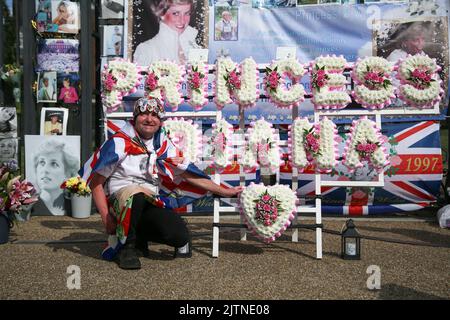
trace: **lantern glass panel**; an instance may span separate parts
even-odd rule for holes
[[[345,254],[349,256],[356,256],[357,254],[357,242],[356,238],[346,238],[345,241]]]

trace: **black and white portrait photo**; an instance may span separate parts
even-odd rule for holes
[[[14,160],[18,161],[18,140],[15,138],[2,138],[4,139],[0,139],[0,164],[2,164],[11,161],[9,160]]]
[[[129,12],[129,23],[133,40],[127,42],[131,47],[128,51],[133,58],[134,62],[141,66],[147,66],[153,62],[166,59],[181,64],[186,63],[189,56],[189,49],[196,49],[207,48],[208,27],[206,23],[209,9],[207,0],[143,0],[141,1],[134,1],[131,12]]]
[[[1,138],[12,137],[17,137],[17,121],[16,108],[14,107],[0,107],[0,140]]]
[[[101,0],[101,19],[123,19],[125,10],[124,4],[124,0]]]
[[[41,135],[67,135],[68,109],[60,108],[43,108],[41,111],[41,122],[40,131]]]
[[[26,179],[32,183],[36,188],[39,194],[39,200],[33,207],[32,215],[37,216],[61,216],[66,214],[65,200],[63,191],[60,187],[63,182],[69,178],[77,175],[80,165],[80,136],[33,136],[25,135],[26,175]]]
[[[57,103],[57,72],[42,72],[38,74],[38,80],[37,103]]]

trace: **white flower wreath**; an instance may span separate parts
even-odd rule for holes
[[[357,121],[353,121],[351,129],[346,144],[343,155],[344,158],[342,163],[349,168],[350,172],[352,172],[358,168],[363,167],[362,161],[367,161],[369,165],[373,167],[378,171],[382,171],[385,166],[389,165],[389,161],[388,159],[389,155],[385,147],[383,146],[382,135],[375,122],[370,120],[366,116]]]
[[[314,164],[317,171],[324,173],[330,172],[337,164],[337,158],[339,157],[336,125],[325,116],[320,123],[312,124],[305,118],[297,118],[290,127],[288,145],[291,152],[290,159],[293,165],[302,171],[310,164]]]
[[[225,169],[229,165],[230,165],[233,159],[232,137],[233,133],[233,126],[226,121],[225,119],[221,119],[212,125],[212,134],[210,142],[212,146],[212,157],[213,161],[212,166],[220,170]]]
[[[218,58],[216,66],[215,93],[216,95],[215,102],[219,110],[223,108],[225,104],[230,104],[234,102],[239,105],[246,108],[254,105],[259,97],[259,92],[257,88],[259,72],[255,61],[251,58],[247,58],[238,66],[229,58]]]
[[[256,184],[252,183],[250,186],[246,187],[239,197],[239,205],[242,217],[248,228],[253,234],[267,243],[274,241],[287,229],[294,217],[296,211],[297,197],[294,191],[285,185],[278,185],[267,187],[261,184]]]
[[[274,104],[281,108],[291,108],[298,105],[305,100],[305,90],[303,85],[299,83],[301,79],[306,72],[305,67],[295,59],[282,59],[284,60],[274,61],[266,70],[266,74],[264,78],[264,85],[266,92],[266,94]],[[287,89],[283,80],[286,77],[291,78],[292,82],[291,88]]]
[[[197,124],[194,124],[192,120],[176,119],[171,118],[164,121],[163,126],[168,136],[178,149],[180,149],[183,153],[183,157],[187,159],[190,162],[196,163],[200,161],[201,149],[202,133]]]
[[[266,167],[270,169],[271,173],[277,172],[281,164],[281,157],[279,145],[279,138],[271,124],[263,119],[251,123],[251,127],[248,131],[248,140],[245,146],[245,150],[241,159],[241,163],[246,171],[248,171],[260,167]]]
[[[352,77],[356,84],[355,88],[352,94],[356,102],[360,103],[364,107],[370,109],[381,109],[391,104],[391,99],[395,99],[395,90],[390,79],[393,68],[392,64],[385,59],[380,57],[368,57],[363,59],[359,59],[353,68]]]
[[[110,61],[106,66],[105,64],[102,74],[102,98],[104,106],[107,108],[107,112],[112,112],[116,110],[120,104],[123,96],[134,93],[139,85],[142,77],[140,74],[140,67],[133,63],[121,58]]]
[[[442,81],[437,73],[441,68],[437,65],[435,60],[426,55],[408,55],[407,58],[398,62],[398,69],[397,77],[401,82],[398,92],[399,98],[410,105],[419,108],[430,108],[441,101],[444,92],[442,88]]]
[[[351,101],[350,95],[346,92],[346,78],[343,73],[347,65],[347,60],[342,56],[328,55],[326,56],[320,56],[310,63],[311,81],[312,92],[313,94],[312,102],[317,110],[326,109],[341,109],[346,107]]]
[[[177,111],[180,104],[184,102],[181,91],[181,85],[185,71],[185,67],[169,61],[157,61],[150,65],[147,72],[148,74],[145,89],[147,95],[163,100],[172,108],[172,111]],[[156,79],[157,83],[151,86],[149,82],[150,77]]]

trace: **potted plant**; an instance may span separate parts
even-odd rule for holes
[[[33,204],[38,201],[38,198],[36,190],[32,184],[22,179],[18,173],[19,169],[16,160],[11,161],[0,165],[0,244],[8,243],[9,231],[17,220],[27,220]]]
[[[92,203],[91,194],[91,190],[85,181],[81,177],[77,176],[78,177],[73,177],[63,182],[61,187],[64,191],[70,195],[72,210],[72,217],[80,219],[89,218],[91,211],[91,201]]]

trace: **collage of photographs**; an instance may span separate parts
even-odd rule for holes
[[[41,108],[40,135],[66,135],[66,131],[68,119],[68,106],[78,104],[80,97],[80,78],[79,74],[80,64],[79,42],[78,37],[80,26],[80,8],[78,2],[61,0],[36,0],[36,19],[38,35],[37,44],[37,62],[35,68],[37,75],[36,99]]]

